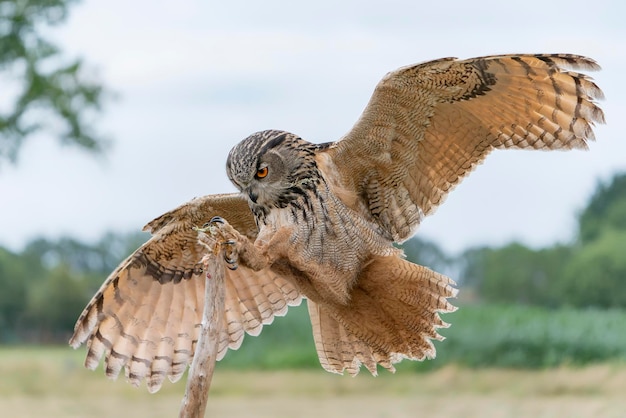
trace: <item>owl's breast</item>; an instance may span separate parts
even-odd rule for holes
[[[375,226],[361,217],[359,213],[349,208],[326,188],[307,194],[292,202],[286,208],[274,208],[265,215],[259,226],[260,230],[257,241],[268,244],[274,235],[281,231],[280,237],[288,242],[288,258],[298,264],[315,265],[317,268],[349,273],[360,270],[363,263],[373,255],[389,255],[395,251],[391,242],[378,234]]]
[[[338,303],[348,303],[350,291],[355,283],[362,268],[373,256],[390,255],[397,252],[390,241],[377,234],[375,228],[355,212],[347,207],[326,189],[316,191],[292,202],[286,208],[274,208],[266,213],[259,226],[258,245],[265,246],[270,259],[281,266],[288,265],[291,272],[296,272],[295,282],[307,297],[316,299],[315,295],[321,296],[325,300],[332,300]]]

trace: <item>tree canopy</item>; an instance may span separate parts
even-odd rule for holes
[[[26,138],[43,128],[51,132],[64,144],[76,145],[86,150],[101,151],[106,141],[92,129],[92,118],[101,108],[105,91],[103,86],[90,78],[81,59],[67,59],[59,48],[42,35],[48,27],[58,25],[66,20],[69,8],[76,0],[0,0],[0,76],[4,85],[3,99],[11,102],[5,107],[0,107],[0,165],[7,161],[15,161]],[[8,84],[16,87],[14,94],[8,94]]]
[[[462,275],[466,284],[473,287],[484,301],[504,303],[514,302],[552,307],[567,305],[578,307],[626,307],[626,173],[616,175],[607,183],[600,182],[579,216],[578,236],[575,242],[567,245],[560,244],[541,249],[532,249],[516,242],[500,248],[469,249],[463,256],[465,265]]]
[[[582,243],[587,243],[597,239],[605,232],[613,229],[622,231],[626,231],[626,173],[614,176],[609,182],[600,182],[589,202],[579,216],[579,238]]]

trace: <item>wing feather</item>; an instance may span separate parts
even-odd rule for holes
[[[123,368],[128,381],[137,386],[145,379],[151,392],[157,391],[166,377],[173,381],[179,380],[192,359],[200,330],[204,299],[205,279],[201,262],[206,250],[197,240],[197,234],[191,227],[207,222],[214,216],[223,216],[237,231],[254,241],[257,233],[256,223],[245,199],[234,193],[197,198],[161,216],[148,224],[145,228],[153,233],[153,237],[119,265],[103,284],[78,319],[70,344],[75,348],[86,342],[88,349],[85,365],[94,370],[104,355],[106,375],[115,379]],[[228,348],[238,349],[245,334],[258,335],[263,325],[271,323],[275,315],[284,315],[289,305],[300,304],[300,294],[291,283],[267,269],[256,272],[241,265],[236,271],[225,270],[225,310],[219,344],[219,359],[224,356]]]
[[[494,149],[514,148],[523,149],[563,149],[586,148],[587,141],[594,139],[592,125],[604,122],[604,114],[595,101],[604,97],[602,92],[590,77],[572,70],[580,69],[596,70],[600,67],[590,58],[566,54],[546,55],[501,55],[462,60],[447,58],[401,68],[386,75],[377,86],[371,99],[357,123],[340,141],[320,151],[318,163],[337,195],[343,199],[344,203],[378,224],[394,241],[403,241],[409,238],[424,216],[431,214],[443,201],[449,192]]]

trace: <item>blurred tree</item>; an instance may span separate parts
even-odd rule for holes
[[[0,74],[4,79],[5,86],[15,84],[21,87],[11,98],[8,93],[9,89],[4,87],[3,100],[11,101],[10,106],[0,108],[0,161],[15,161],[25,138],[43,127],[50,129],[60,128],[59,136],[62,143],[77,145],[88,150],[101,151],[105,142],[90,129],[89,113],[101,109],[103,86],[86,78],[81,60],[68,60],[63,58],[60,50],[41,36],[42,26],[58,25],[66,19],[69,5],[76,0],[0,0]]]
[[[21,253],[13,253],[0,247],[0,343],[21,340],[33,342],[40,341],[65,340],[80,312],[108,275],[125,257],[145,242],[150,234],[139,232],[127,234],[106,233],[96,244],[88,244],[69,238],[62,238],[55,241],[43,239],[36,239],[29,243]]]
[[[65,236],[55,241],[42,238],[36,239],[28,244],[23,252],[21,257],[28,257],[48,269],[56,267],[62,264],[67,266],[73,271],[81,273],[92,273],[100,275],[107,275],[127,256],[147,240],[150,234],[142,232],[123,234],[117,234],[108,232],[98,242],[89,244]]]
[[[626,231],[626,173],[615,175],[609,182],[600,182],[588,203],[579,216],[579,239],[572,256],[565,266],[565,270],[559,285],[565,303],[578,307],[596,306],[601,307],[626,307]]]
[[[576,307],[601,307],[605,308],[626,307],[626,230],[606,230],[597,239],[578,248],[567,264],[561,281],[559,290],[565,302]]]
[[[14,331],[25,306],[28,289],[28,285],[25,264],[19,256],[0,247],[0,342],[5,341],[9,341],[15,339]]]
[[[65,237],[52,241],[41,238],[35,240],[28,244],[20,256],[25,260],[29,260],[30,270],[35,270],[38,266],[43,271],[39,274],[47,277],[52,270],[63,267],[75,275],[79,275],[81,280],[86,282],[83,299],[85,303],[100,286],[103,281],[117,266],[120,262],[147,240],[150,234],[143,232],[124,234],[117,234],[108,232],[99,241],[93,244],[88,244],[69,237]]]
[[[512,302],[554,307],[566,305],[580,307],[626,307],[626,224],[626,174],[617,174],[607,183],[599,183],[588,203],[579,216],[579,235],[577,245],[557,245],[536,251],[516,242],[500,248],[474,248],[466,251],[458,262],[461,267],[461,282],[476,291],[485,302]]]
[[[35,339],[41,341],[51,341],[55,336],[67,334],[71,331],[78,315],[86,305],[85,292],[88,280],[73,272],[67,265],[60,265],[48,272],[46,279],[41,285],[32,287],[29,291],[27,302],[24,308],[24,318],[22,330],[34,331],[38,334]]]
[[[447,274],[452,261],[444,252],[441,248],[434,243],[417,237],[413,237],[400,246],[404,251],[407,259],[412,262],[425,266],[442,273]]]
[[[483,301],[499,303],[518,303],[547,306],[555,306],[561,303],[557,282],[561,275],[564,263],[571,255],[572,251],[570,247],[561,245],[538,250],[531,249],[519,243],[512,243],[500,248],[476,248],[466,251],[462,256],[462,282],[477,291]]]
[[[606,183],[599,183],[588,204],[579,216],[579,238],[582,243],[587,243],[598,238],[605,231],[614,229],[626,231],[626,173],[622,173],[614,176],[610,182]]]

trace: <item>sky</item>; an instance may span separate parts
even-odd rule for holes
[[[502,245],[514,240],[536,248],[573,240],[577,217],[599,181],[607,181],[616,173],[626,171],[626,144],[619,125],[626,113],[626,87],[622,80],[626,62],[626,3],[619,1],[539,1],[507,2],[490,0],[478,2],[356,1],[318,0],[314,2],[258,1],[210,1],[86,0],[72,7],[67,23],[49,32],[68,57],[83,57],[91,74],[116,93],[94,125],[112,141],[105,156],[95,157],[76,148],[60,146],[51,134],[42,134],[27,141],[16,165],[0,167],[0,244],[17,251],[32,238],[69,236],[95,242],[106,231],[128,232],[141,229],[146,222],[196,196],[235,191],[224,173],[228,151],[248,134],[265,129],[286,129],[312,142],[336,141],[351,128],[365,106],[375,86],[385,73],[404,65],[450,56],[462,58],[503,53],[567,52],[591,56],[604,68],[592,75],[607,97],[601,104],[608,124],[595,127],[597,142],[591,143],[588,151],[556,152],[496,151],[452,193],[435,214],[425,219],[416,233],[454,254],[476,245]]]

